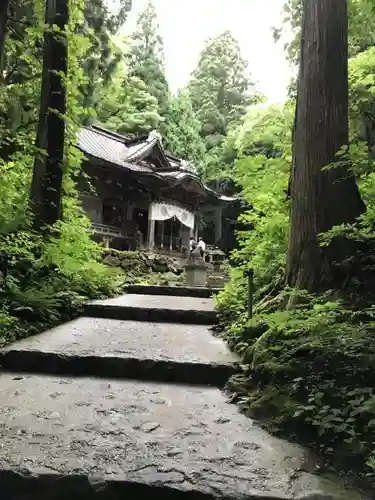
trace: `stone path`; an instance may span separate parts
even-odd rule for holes
[[[2,370],[0,377],[0,500],[149,499],[150,495],[159,495],[166,499],[325,500],[356,500],[364,497],[313,474],[311,457],[301,448],[271,436],[238,412],[236,407],[228,403],[220,388],[234,371],[237,360],[218,339],[213,338],[207,326],[209,319],[213,317],[213,301],[200,291],[201,297],[194,297],[194,291],[186,290],[187,297],[176,297],[146,288],[133,294],[107,301],[97,301],[87,307],[83,317],[33,338],[19,342],[0,351]]]

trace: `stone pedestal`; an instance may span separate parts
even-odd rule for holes
[[[196,248],[191,254],[189,259],[184,267],[186,274],[186,284],[190,286],[200,286],[205,287],[207,284],[207,268],[206,264],[202,258],[200,254],[200,249]]]

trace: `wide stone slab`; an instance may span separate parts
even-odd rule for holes
[[[158,309],[178,310],[201,311],[214,311],[214,300],[211,298],[183,297],[179,296],[146,295],[148,294],[125,294],[119,297],[103,300],[97,300],[92,302],[95,304],[101,304],[118,306],[135,307]]]
[[[308,473],[306,464],[311,460],[301,448],[270,436],[236,411],[235,405],[229,405],[220,391],[216,389],[91,379],[58,378],[37,376],[16,377],[3,373],[0,377],[1,388],[0,411],[0,480],[2,500],[45,500],[95,498],[118,500],[125,498],[145,498],[158,493],[165,499],[195,498],[318,500],[356,500],[363,497]]]
[[[175,296],[127,294],[116,298],[104,300],[97,300],[85,306],[83,314],[87,316],[140,321],[163,322],[170,322],[186,324],[203,324],[208,325],[215,322],[216,314],[214,310],[214,300],[211,298],[204,298]]]
[[[235,371],[236,357],[228,349],[221,339],[214,338],[207,327],[200,325],[181,325],[177,324],[124,321],[82,317],[34,337],[20,341],[0,350],[0,363],[3,368],[14,371],[29,371],[40,373],[78,375],[82,374],[118,378],[140,378],[144,380],[158,380],[172,382],[223,385]]]

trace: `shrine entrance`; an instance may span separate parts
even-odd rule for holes
[[[149,207],[148,220],[148,232],[147,247],[150,249],[162,249],[172,251],[183,251],[188,249],[190,235],[193,234],[195,226],[195,214],[187,209],[180,206],[167,203],[151,203]]]

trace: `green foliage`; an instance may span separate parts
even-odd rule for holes
[[[349,54],[351,57],[369,48],[375,44],[374,30],[375,26],[375,7],[372,0],[348,0],[349,28]],[[274,36],[277,41],[281,39],[286,41],[286,53],[289,60],[294,64],[298,63],[299,57],[300,39],[300,35],[302,12],[302,0],[286,0],[284,4],[283,11],[282,24],[280,28],[274,29]]]
[[[372,375],[375,352],[373,339],[374,325],[374,310],[365,293],[358,294],[355,283],[351,282],[346,291],[346,300],[337,298],[343,295],[340,289],[319,297],[298,291],[298,305],[294,310],[284,310],[289,298],[297,292],[286,288],[284,278],[289,218],[288,184],[292,153],[291,149],[294,106],[292,102],[281,108],[272,106],[250,109],[241,126],[229,133],[226,143],[228,157],[234,157],[232,175],[244,198],[252,207],[240,217],[252,230],[238,231],[238,248],[231,257],[236,266],[231,270],[231,281],[217,297],[218,317],[217,330],[241,358],[245,373],[230,382],[229,387],[235,393],[243,409],[262,421],[271,430],[311,445],[352,470],[364,471],[373,478],[375,473],[375,380]],[[373,47],[356,55],[350,62],[351,144],[340,152],[338,164],[343,161],[355,174],[361,194],[367,205],[367,211],[355,225],[334,228],[321,237],[321,245],[327,245],[333,238],[344,237],[360,244],[360,249],[353,257],[368,283],[369,293],[372,286],[373,258],[374,185],[373,152]],[[255,272],[254,318],[247,319],[247,279],[244,272],[251,267]]]
[[[137,78],[143,82],[148,91],[157,101],[159,114],[163,116],[166,112],[169,98],[169,92],[168,85],[165,74],[164,64],[163,41],[158,31],[159,29],[155,8],[151,0],[149,0],[145,9],[140,15],[137,22],[137,29],[132,35],[131,39],[129,59],[128,63],[130,75]]]
[[[112,73],[110,80],[105,81],[101,89],[97,110],[98,119],[105,127],[123,134],[141,135],[149,132],[154,129],[162,128],[164,121],[164,116],[168,111],[169,92],[164,67],[163,43],[159,34],[155,10],[153,4],[149,2],[145,10],[139,16],[136,30],[132,35],[126,47],[122,44],[118,44],[118,52],[123,63],[117,66],[117,70]]]
[[[209,153],[207,159],[208,169],[205,175],[210,178],[216,178],[219,172],[226,168],[219,161],[222,151],[222,147],[229,129],[234,126],[238,125],[241,119],[246,113],[248,106],[258,101],[259,97],[255,91],[249,77],[246,61],[241,56],[239,44],[230,32],[227,31],[216,37],[208,40],[201,53],[197,67],[194,72],[188,86],[196,116],[202,125],[201,134],[205,141],[206,148]]]
[[[375,60],[375,47],[372,47],[361,53],[352,59],[349,64],[349,79],[350,101],[351,134],[353,139],[358,138],[368,141],[372,144],[374,140],[372,128],[372,124],[375,114],[375,82],[374,78]]]
[[[251,414],[259,418],[267,417],[272,430],[286,432],[329,454],[338,455],[341,462],[360,470],[360,463],[370,466],[374,461],[375,417],[375,380],[373,376],[373,364],[375,359],[374,328],[374,308],[370,307],[359,312],[346,308],[343,303],[327,298],[302,295],[307,304],[292,311],[280,311],[256,314],[252,320],[247,320],[244,313],[225,330],[224,336],[230,345],[242,358],[247,368],[249,393],[242,402]],[[219,308],[223,304],[219,297]]]
[[[90,51],[83,60],[83,68],[86,78],[81,87],[82,97],[82,102],[84,106],[94,108],[98,103],[101,88],[107,85],[122,58],[121,52],[113,42],[111,38],[121,27],[125,22],[128,14],[132,6],[132,0],[121,0],[118,12],[114,13],[109,12],[105,1],[101,0],[86,0],[84,3],[84,9],[83,14],[84,22],[79,27],[82,31],[82,35],[90,42]],[[85,122],[91,121],[90,114],[85,120]]]
[[[375,37],[374,33],[375,25],[375,6],[372,0],[351,0],[348,2],[349,16],[349,53],[351,57],[362,52],[375,45]]]
[[[234,168],[234,179],[241,188],[244,199],[251,205],[251,209],[244,212],[239,219],[248,226],[252,227],[251,231],[246,230],[238,232],[238,249],[233,254],[233,258],[242,264],[242,268],[254,267],[257,271],[256,276],[259,285],[264,285],[283,272],[287,242],[288,216],[288,206],[286,194],[288,184],[291,155],[290,143],[293,114],[293,105],[288,104],[283,108],[272,106],[268,108],[257,108],[250,110],[245,119],[243,126],[235,132],[237,139],[235,146],[238,158]]]
[[[187,161],[192,163],[202,172],[204,171],[205,153],[205,145],[203,140],[200,135],[201,129],[201,125],[194,112],[189,94],[185,91],[180,91],[177,95],[172,97],[170,100],[167,113],[165,117],[164,136],[165,144],[166,149],[174,155]]]
[[[83,3],[72,1],[70,23],[68,30],[69,53],[67,86],[68,90],[67,133],[66,137],[63,206],[64,217],[48,235],[36,233],[31,229],[28,201],[33,164],[37,151],[34,145],[36,134],[41,83],[41,48],[44,35],[44,1],[21,3],[15,13],[26,22],[16,23],[17,34],[11,30],[7,42],[6,72],[7,78],[0,86],[0,111],[1,115],[0,136],[0,251],[12,254],[7,279],[0,282],[0,342],[6,342],[34,333],[72,317],[84,301],[93,298],[101,298],[117,293],[124,282],[124,275],[99,263],[102,248],[92,241],[88,232],[89,222],[80,209],[75,181],[80,169],[82,155],[75,147],[78,125],[91,110],[84,109],[81,91],[87,78],[82,62],[90,49],[90,39],[82,34],[81,26],[84,20]],[[29,25],[28,18],[36,22],[33,26]],[[18,72],[17,78],[13,72],[16,67]]]
[[[231,281],[218,297],[220,323],[225,328],[233,322],[237,323],[238,315],[246,310],[247,280],[245,274],[250,267],[255,269],[256,300],[278,288],[284,272],[288,230],[288,203],[286,194],[288,183],[291,158],[291,138],[294,106],[290,102],[284,107],[273,106],[267,107],[257,107],[250,110],[244,120],[244,124],[228,136],[237,157],[233,171],[233,178],[241,190],[241,194],[251,207],[240,215],[240,221],[251,230],[242,230],[237,233],[238,248],[232,252],[232,260],[237,266],[231,270]]]
[[[123,134],[144,134],[158,128],[162,120],[158,110],[158,103],[156,98],[150,94],[144,81],[135,76],[128,75],[123,80],[120,86],[115,82],[105,88],[103,98],[98,109],[98,117],[100,122],[107,128]]]
[[[97,261],[101,249],[91,241],[85,228],[80,226],[82,221],[77,219],[76,224],[64,222],[55,227],[55,236],[46,240],[42,235],[26,230],[0,237],[0,251],[11,255],[7,277],[0,288],[0,310],[8,319],[7,323],[11,322],[12,328],[2,331],[3,335],[0,334],[0,341],[4,342],[37,332],[47,327],[70,318],[85,300],[93,298],[101,298],[116,293],[122,283],[118,274],[108,269]]]

